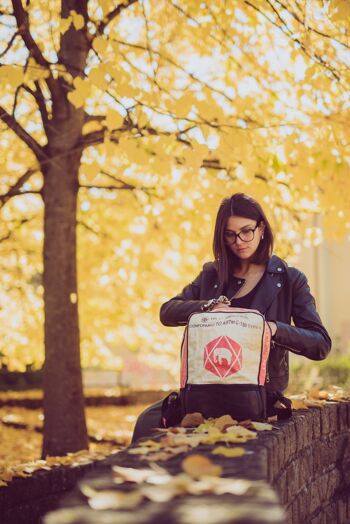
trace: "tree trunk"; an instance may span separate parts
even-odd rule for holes
[[[48,158],[42,162],[41,166],[44,176],[43,196],[45,209],[44,220],[44,297],[45,319],[44,408],[44,438],[42,455],[60,455],[88,448],[88,442],[84,408],[84,402],[80,361],[80,345],[77,290],[76,231],[76,212],[79,183],[78,175],[82,151],[81,143],[84,120],[84,108],[76,108],[69,103],[66,95],[70,88],[62,76],[58,76],[52,88],[52,117],[46,124],[47,144],[44,151]],[[61,37],[58,60],[74,77],[79,76],[83,79],[90,44],[86,34],[86,26],[78,31],[72,26]],[[66,19],[72,9],[82,15],[86,24],[88,20],[87,2],[72,0],[61,0],[61,16]]]
[[[46,148],[51,154],[51,160],[44,168],[44,185],[43,192],[45,208],[44,223],[44,292],[45,314],[45,352],[44,375],[44,439],[42,456],[53,455],[60,455],[88,448],[88,442],[84,409],[84,402],[80,361],[80,346],[77,289],[76,232],[76,212],[78,188],[78,175],[81,153],[71,144],[63,149],[61,143],[60,148],[50,147],[50,142]]]

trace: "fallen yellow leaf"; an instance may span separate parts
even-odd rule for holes
[[[184,428],[187,428],[196,427],[203,423],[205,419],[204,418],[202,414],[200,413],[195,412],[195,413],[186,414],[184,418],[182,420],[180,426]]]
[[[129,468],[118,466],[112,466],[113,475],[113,479],[116,483],[128,481],[129,482],[141,483],[147,480],[150,476],[154,475],[154,471],[151,469],[143,469]]]
[[[148,455],[141,457],[142,459],[152,461],[165,461],[179,454],[188,452],[191,448],[190,446],[178,446],[180,447],[164,448],[164,450],[160,450]]]
[[[271,424],[258,422],[252,421],[252,423],[251,424],[254,429],[258,431],[272,430],[273,428],[273,426]]]
[[[127,450],[128,453],[131,454],[139,455],[146,454],[150,453],[152,451],[150,447],[141,446],[143,447],[132,448]]]
[[[169,427],[168,430],[171,433],[177,434],[179,433],[183,434],[186,433],[186,428],[184,427],[180,427],[174,426],[176,427]]]
[[[215,423],[215,419],[209,419],[211,420],[206,420],[195,429],[194,428],[194,433],[207,433],[209,430],[209,428],[213,427]]]
[[[167,502],[172,499],[176,496],[183,492],[179,490],[177,486],[168,482],[169,483],[158,485],[145,485],[141,487],[141,492],[143,496],[152,501],[160,503]]]
[[[268,417],[268,421],[269,423],[273,422],[277,422],[278,420],[278,419],[277,415],[273,415],[275,416]]]
[[[222,432],[227,428],[238,424],[239,423],[235,420],[229,415],[225,415],[215,419],[214,427],[218,429]]]
[[[219,455],[223,455],[231,458],[243,456],[246,452],[244,448],[240,447],[234,447],[230,448],[223,446],[219,446],[213,450],[211,454]]]
[[[96,510],[119,509],[133,509],[142,501],[143,497],[142,493],[138,491],[126,492],[119,491],[115,490],[104,490],[106,491],[101,491],[95,494],[90,498],[88,499],[88,503],[91,508]]]
[[[215,464],[207,457],[203,455],[199,454],[195,454],[187,457],[183,460],[181,464],[184,471],[191,477],[195,479],[198,479],[202,477],[209,476],[219,477],[222,473],[222,469],[221,466]]]
[[[305,399],[305,404],[307,408],[310,407],[318,407],[323,406],[326,402],[326,400]]]
[[[151,448],[159,449],[163,446],[162,445],[159,441],[150,440],[147,440],[142,442],[142,446],[150,447]]]
[[[292,409],[298,410],[299,409],[307,409],[307,406],[305,402],[305,399],[303,399],[295,398],[297,399],[291,398],[292,404]]]
[[[230,435],[230,436],[234,436],[238,438],[247,439],[253,439],[257,436],[256,432],[250,430],[244,427],[237,425],[238,426],[234,426],[227,428],[226,433]]]

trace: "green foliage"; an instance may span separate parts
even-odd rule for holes
[[[345,389],[350,390],[350,355],[335,355],[323,361],[317,362],[301,359],[291,363],[290,380],[289,393],[300,393],[300,391],[314,387],[321,389],[326,388],[332,384]]]

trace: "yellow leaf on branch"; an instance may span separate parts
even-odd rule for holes
[[[72,21],[73,24],[76,30],[79,30],[83,28],[85,24],[84,17],[80,14],[78,14],[75,10],[71,10],[70,13]]]
[[[330,5],[330,16],[331,20],[335,22],[337,21],[341,21],[345,20],[350,17],[350,4],[348,0],[331,0]]]
[[[106,114],[106,125],[109,130],[117,129],[122,126],[122,125],[124,121],[124,117],[117,111],[113,109],[109,109]]]
[[[91,83],[100,89],[100,90],[105,91],[108,89],[108,85],[109,85],[105,77],[106,73],[106,70],[103,64],[100,64],[100,65],[92,69],[89,74],[88,78]]]
[[[109,43],[107,39],[101,36],[97,36],[93,41],[93,47],[97,53],[103,53],[107,50]]]
[[[83,79],[79,77],[76,77],[73,82],[75,90],[68,93],[67,97],[70,102],[76,107],[80,107],[85,104],[85,100],[90,96],[91,92],[91,84],[87,79]]]
[[[0,85],[4,86],[9,85],[13,90],[23,83],[24,76],[22,68],[15,66],[7,65],[3,65],[0,69]]]
[[[62,35],[66,32],[67,32],[72,22],[72,17],[70,16],[66,18],[61,18],[59,22],[59,30]]]

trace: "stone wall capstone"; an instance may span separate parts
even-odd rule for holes
[[[275,428],[271,431],[259,432],[258,438],[245,443],[246,455],[234,458],[210,455],[211,459],[223,467],[223,477],[242,481],[242,494],[214,495],[208,493],[197,495],[186,494],[166,502],[153,502],[145,500],[139,505],[128,510],[98,510],[90,507],[87,498],[78,486],[61,500],[60,509],[48,513],[42,521],[46,524],[149,524],[153,523],[182,524],[200,523],[205,524],[350,524],[350,402],[326,402],[323,406],[294,411],[291,419],[274,423]],[[109,491],[129,490],[131,486],[114,483],[111,467],[115,465],[134,468],[148,468],[148,463],[137,455],[131,455],[125,450],[95,464],[92,471],[83,477],[84,485],[102,486]],[[181,471],[181,464],[184,454],[158,464],[174,475]],[[201,445],[190,453],[210,454],[213,446]],[[3,516],[14,514],[12,504],[4,505],[0,502]],[[22,505],[26,496],[23,483],[19,494]],[[35,480],[36,474],[31,479],[20,479],[29,484]],[[60,485],[55,484],[56,498],[60,491]],[[62,493],[67,487],[61,486]],[[35,521],[26,520],[28,524]]]

